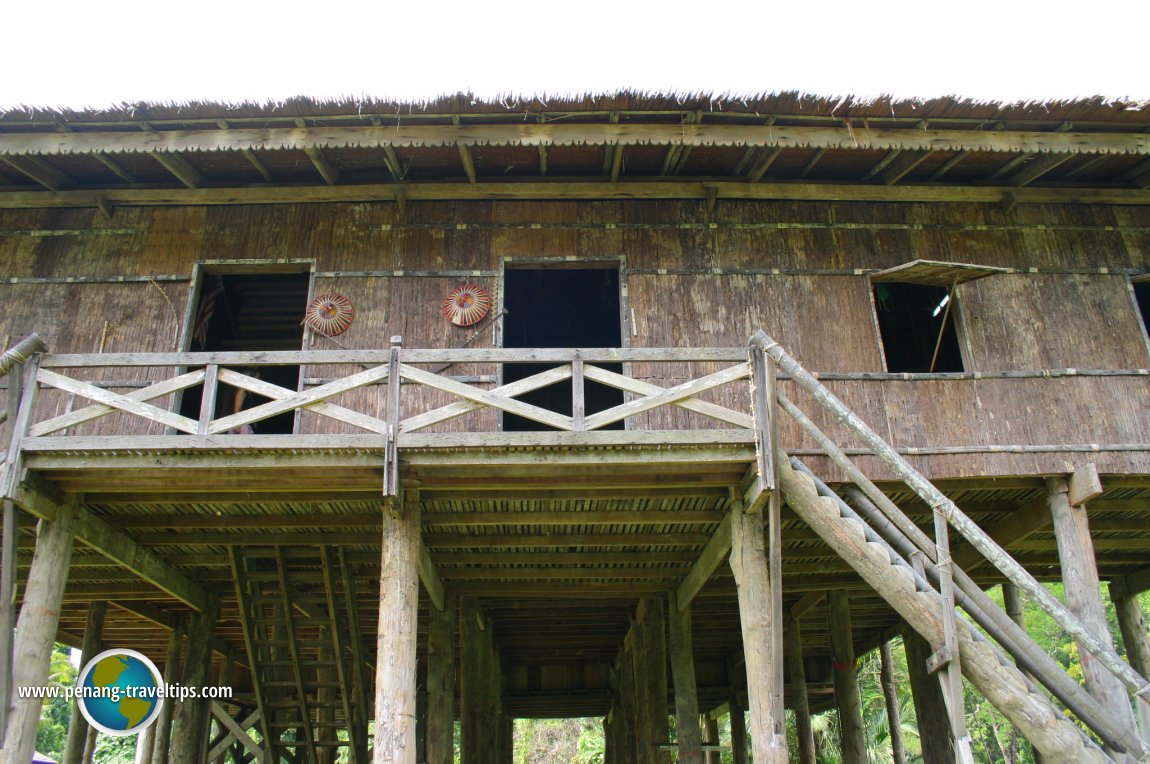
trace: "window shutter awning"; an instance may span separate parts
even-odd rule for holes
[[[1007,268],[959,263],[924,260],[916,260],[871,274],[871,281],[877,283],[890,282],[909,283],[943,287],[947,288],[997,274],[1010,272]]]

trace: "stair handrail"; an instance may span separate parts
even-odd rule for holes
[[[15,366],[24,364],[32,354],[44,352],[45,348],[43,340],[34,332],[0,355],[0,378],[6,376],[11,370]]]
[[[940,512],[953,527],[1001,573],[1028,595],[1085,649],[1105,666],[1134,693],[1135,697],[1149,703],[1150,683],[1126,663],[1114,649],[1100,640],[1070,611],[1051,594],[953,502],[855,414],[851,409],[766,333],[760,330],[750,338],[750,344],[770,356],[782,371],[790,375],[792,380],[804,389],[838,421],[850,430],[905,483],[936,512]]]

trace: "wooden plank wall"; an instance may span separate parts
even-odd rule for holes
[[[205,259],[314,259],[317,292],[340,291],[356,302],[357,321],[338,341],[350,348],[384,347],[391,335],[402,335],[408,347],[460,347],[472,332],[447,325],[438,312],[443,295],[457,283],[474,280],[496,291],[504,258],[527,262],[624,260],[631,346],[744,345],[751,332],[763,327],[809,368],[822,372],[883,370],[867,277],[855,271],[883,268],[920,258],[1040,270],[988,278],[959,288],[959,308],[969,361],[979,371],[1043,368],[1150,368],[1150,351],[1136,317],[1125,274],[1150,270],[1150,212],[1141,208],[1021,205],[1008,213],[989,205],[899,205],[720,202],[710,215],[700,202],[454,202],[409,204],[402,213],[392,204],[138,208],[118,208],[110,219],[93,209],[0,211],[0,333],[14,341],[35,329],[57,353],[104,350],[172,351],[190,288],[193,263]],[[834,383],[835,390],[898,446],[1150,443],[1149,401],[1145,378]],[[1085,454],[926,456],[919,461],[935,476],[1056,471]],[[669,386],[713,370],[709,365],[636,365],[633,374]],[[713,426],[709,420],[675,411],[656,411],[632,421],[634,427]],[[1091,455],[1106,472],[1146,472],[1146,453]],[[448,402],[446,397],[405,390],[405,415]],[[494,414],[471,414],[439,429],[484,430],[495,427]],[[375,413],[380,389],[348,394],[340,403]],[[746,397],[738,384],[707,395],[719,403],[744,408]],[[342,425],[307,415],[303,427],[316,432],[345,432]],[[132,422],[109,418],[87,432],[129,432]],[[460,375],[495,374],[494,366],[451,368]],[[68,406],[63,396],[47,395],[45,413]],[[796,429],[787,425],[783,442],[803,447]],[[471,346],[491,346],[494,331],[478,335]],[[304,375],[328,378],[340,370],[311,368]],[[308,347],[333,348],[331,341],[315,337]]]

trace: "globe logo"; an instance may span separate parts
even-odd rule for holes
[[[126,649],[111,649],[100,653],[84,666],[77,681],[77,705],[86,720],[97,730],[113,736],[125,736],[140,732],[155,720],[163,704],[162,677],[152,661],[137,651]]]

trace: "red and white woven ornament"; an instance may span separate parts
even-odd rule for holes
[[[466,284],[457,287],[449,293],[443,303],[442,311],[445,318],[456,326],[470,326],[482,320],[487,314],[491,306],[491,298],[487,290],[476,284]]]
[[[343,333],[354,321],[354,309],[350,299],[338,293],[330,293],[318,296],[309,305],[306,311],[303,323],[315,332],[330,337]]]

